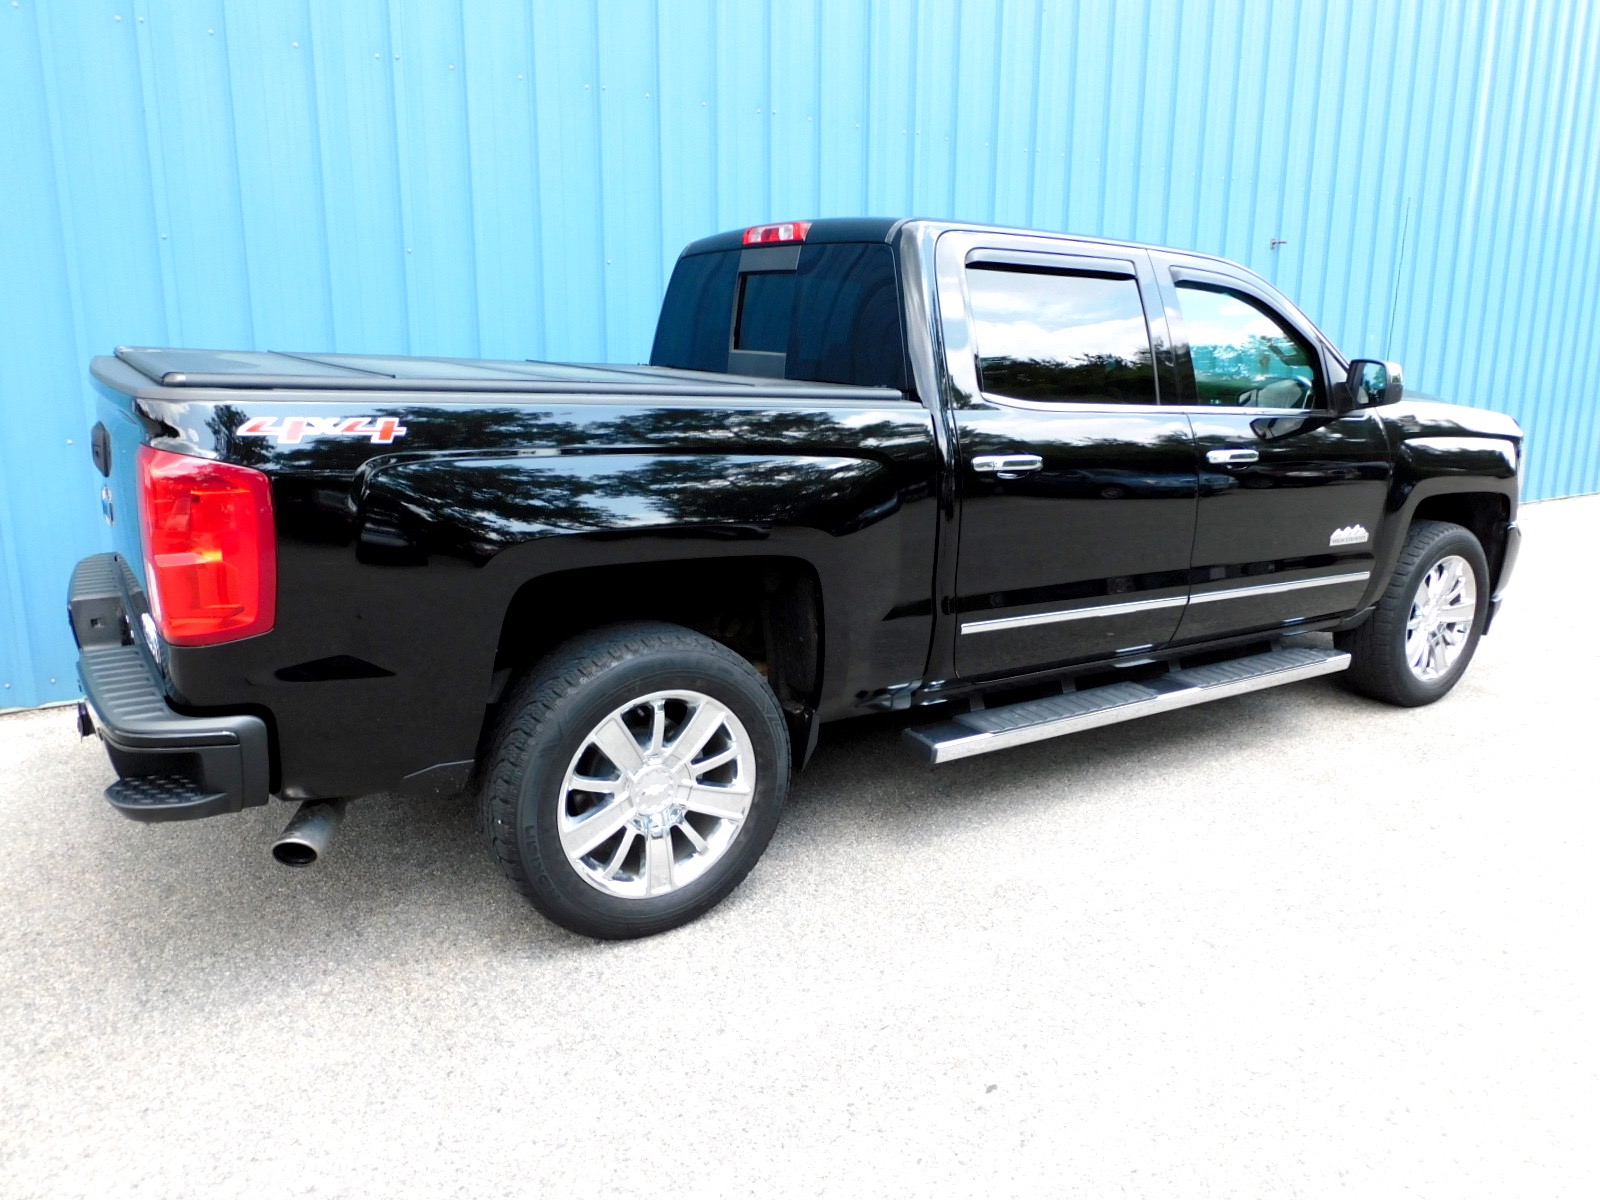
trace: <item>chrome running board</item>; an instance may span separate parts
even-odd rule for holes
[[[930,766],[1342,671],[1350,665],[1349,653],[1317,647],[1294,647],[1176,671],[1149,682],[1125,682],[967,713],[937,724],[906,730],[903,737],[924,755]]]

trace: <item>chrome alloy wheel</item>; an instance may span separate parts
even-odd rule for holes
[[[699,692],[675,690],[645,695],[611,712],[588,734],[569,765],[561,789],[556,823],[562,847],[580,877],[603,892],[628,899],[656,896],[677,890],[703,875],[728,850],[744,822],[755,792],[755,751],[753,741],[736,715],[723,704]]]
[[[1468,643],[1476,612],[1476,581],[1471,565],[1462,556],[1450,555],[1437,562],[1424,576],[1413,598],[1406,625],[1405,649],[1408,665],[1416,678],[1427,684],[1437,681],[1454,667]]]

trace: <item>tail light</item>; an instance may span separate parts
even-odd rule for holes
[[[162,637],[171,645],[190,646],[213,644],[268,632],[275,624],[276,554],[270,486],[267,476],[255,469],[178,454],[145,446],[139,452],[140,511],[152,612]]]
[[[743,233],[742,245],[750,245],[801,242],[805,240],[812,223],[808,221],[797,221],[755,226],[747,228]]]

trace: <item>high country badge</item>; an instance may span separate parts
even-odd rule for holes
[[[1368,530],[1360,524],[1356,524],[1336,529],[1330,536],[1329,546],[1333,547],[1362,544],[1367,542],[1369,538]]]

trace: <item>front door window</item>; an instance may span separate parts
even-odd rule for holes
[[[1177,289],[1193,367],[1198,404],[1229,408],[1315,409],[1320,391],[1313,352],[1272,315],[1238,293],[1215,287],[1180,281]]]

